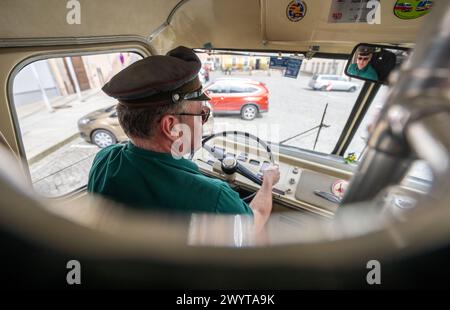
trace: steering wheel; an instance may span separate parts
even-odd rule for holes
[[[262,185],[262,176],[254,173],[242,164],[233,156],[227,156],[227,152],[223,150],[214,146],[210,146],[206,144],[210,140],[220,136],[225,137],[229,135],[242,136],[248,139],[249,138],[256,141],[260,145],[264,148],[268,156],[268,158],[271,164],[275,164],[274,163],[273,155],[271,149],[266,142],[255,136],[247,132],[235,131],[222,131],[224,132],[215,133],[211,135],[205,137],[202,141],[202,147],[206,150],[217,159],[221,162],[221,168],[224,173],[230,175],[234,173],[238,173],[242,175],[258,185]],[[256,193],[254,193],[242,199],[245,201],[252,198]]]

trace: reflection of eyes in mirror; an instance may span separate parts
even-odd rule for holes
[[[347,66],[346,74],[359,79],[385,83],[390,73],[406,59],[409,55],[409,51],[402,49],[393,48],[383,46],[369,45],[359,45],[349,59],[350,64]]]

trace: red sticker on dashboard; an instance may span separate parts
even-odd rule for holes
[[[334,182],[331,187],[331,192],[335,195],[341,198],[343,198],[343,197],[348,186],[348,182],[344,180],[338,180]]]

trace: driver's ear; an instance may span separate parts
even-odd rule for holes
[[[175,125],[179,123],[179,122],[177,118],[172,115],[167,115],[163,116],[160,122],[160,129],[163,135],[164,136],[172,141],[178,139],[180,134],[178,129],[176,128],[179,127]]]

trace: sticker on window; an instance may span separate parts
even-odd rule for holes
[[[398,0],[395,4],[394,9],[394,13],[398,18],[403,19],[413,19],[418,18],[426,14],[431,11],[433,5],[433,1],[427,0],[422,1],[418,0],[410,1],[412,0],[403,1],[405,0]]]
[[[286,14],[288,19],[293,22],[297,22],[304,18],[306,14],[306,5],[304,1],[296,0],[292,0],[288,5],[286,10]]]
[[[287,65],[284,76],[296,79],[300,70],[301,65],[303,60],[299,59],[292,58],[288,60]]]
[[[282,70],[286,68],[289,60],[289,57],[280,57],[272,56],[274,57],[270,57],[269,68],[274,69],[280,69]]]
[[[288,77],[296,79],[299,73],[302,62],[302,60],[297,58],[283,57],[278,57],[274,56],[276,57],[270,57],[269,68],[274,69],[282,70],[284,73],[284,77]]]

